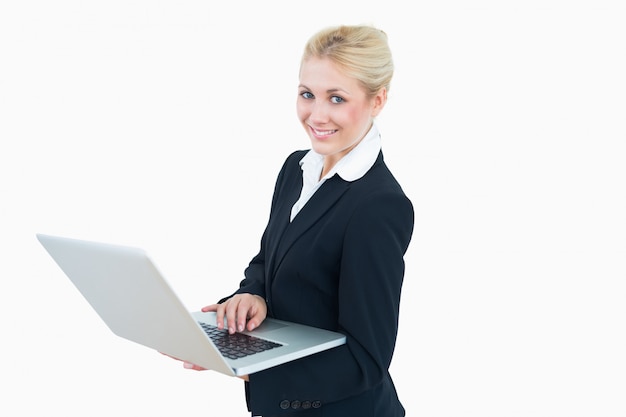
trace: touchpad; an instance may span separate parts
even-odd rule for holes
[[[269,321],[265,320],[267,321],[262,322],[262,324],[253,331],[255,333],[260,332],[258,333],[263,333],[273,331],[284,327],[287,325],[277,322],[273,321]]]

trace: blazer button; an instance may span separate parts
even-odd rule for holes
[[[310,401],[307,400],[302,402],[301,406],[303,409],[307,409],[311,408],[311,401]]]
[[[285,399],[286,400],[281,401],[280,404],[280,408],[284,410],[289,409],[289,408],[291,405],[290,401]]]
[[[295,409],[299,409],[301,405],[301,402],[299,400],[295,400],[291,402],[291,408],[295,410]]]
[[[312,402],[312,407],[315,408],[320,408],[321,406],[321,401],[317,400]]]

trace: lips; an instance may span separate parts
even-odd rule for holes
[[[312,127],[310,127],[311,130],[313,134],[317,137],[326,137],[331,135],[337,132],[337,130],[336,129],[332,130],[318,130]]]

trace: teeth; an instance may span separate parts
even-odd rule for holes
[[[337,131],[335,130],[319,131],[315,129],[313,129],[314,133],[317,135],[321,136],[333,134],[333,133]]]

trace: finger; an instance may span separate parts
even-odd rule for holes
[[[263,320],[264,320],[258,313],[248,320],[247,325],[247,331],[251,331],[258,327]]]
[[[240,297],[231,299],[230,301],[226,307],[225,311],[226,317],[226,325],[230,334],[236,333],[237,327],[237,319],[238,309],[240,302]]]
[[[265,319],[266,318],[266,314],[265,312],[260,310],[261,309],[255,309],[248,321],[247,326],[248,331],[251,331],[258,327]]]
[[[218,328],[220,330],[224,328],[224,317],[226,308],[229,303],[228,300],[227,302],[217,305],[216,312],[216,324]]]
[[[261,324],[265,319],[267,314],[267,310],[265,300],[258,296],[254,296],[252,299],[252,306],[247,314],[249,315],[247,327],[249,331],[253,330]]]
[[[237,331],[240,332],[244,331],[246,327],[246,323],[251,310],[251,308],[248,302],[244,300],[244,302],[239,303],[238,308],[236,319],[237,327]]]
[[[258,326],[265,318],[266,307],[265,306],[265,301],[259,296],[247,294],[239,306],[237,319],[238,325],[238,331],[244,331],[247,327],[247,330],[252,330]]]
[[[195,370],[197,371],[206,370],[205,368],[198,366],[189,362],[184,361],[186,362],[183,363],[184,368],[187,369]]]

